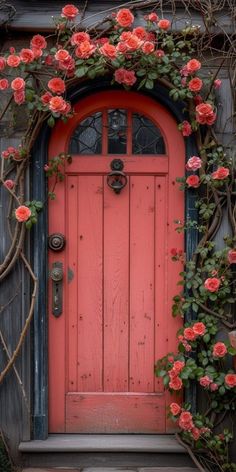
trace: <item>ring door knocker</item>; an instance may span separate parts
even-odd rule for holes
[[[123,188],[127,185],[127,177],[123,171],[124,165],[123,161],[120,159],[115,159],[110,163],[111,171],[107,176],[107,183],[110,188],[113,189],[116,194],[119,194]]]

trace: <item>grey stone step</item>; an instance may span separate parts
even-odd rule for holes
[[[186,452],[184,448],[179,444],[173,435],[107,435],[65,434],[52,434],[45,440],[36,440],[21,442],[19,446],[19,451],[25,453],[30,453],[35,452],[39,453],[52,452],[122,452],[141,452],[164,453],[178,453],[182,454]]]
[[[196,472],[197,470],[196,468],[182,467],[184,468],[174,467],[162,467],[140,468],[112,468],[102,467],[104,468],[98,467],[100,468],[92,467],[94,468],[72,469],[51,468],[49,469],[29,468],[23,469],[23,471],[21,472]]]

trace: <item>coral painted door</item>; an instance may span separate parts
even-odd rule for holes
[[[154,364],[156,360],[176,347],[175,331],[179,322],[171,317],[172,298],[175,293],[180,267],[170,261],[170,249],[174,247],[183,248],[183,237],[175,232],[174,219],[183,219],[184,211],[183,195],[175,184],[175,178],[184,173],[184,143],[173,118],[164,108],[152,99],[135,92],[118,91],[114,92],[108,91],[93,94],[81,100],[75,108],[76,114],[67,124],[58,123],[53,131],[49,152],[51,158],[63,151],[72,153],[72,164],[66,164],[64,181],[56,186],[56,200],[49,203],[49,234],[60,232],[65,236],[66,242],[64,249],[60,252],[49,251],[49,269],[55,261],[63,264],[63,301],[62,314],[56,318],[52,312],[52,280],[49,281],[49,432],[88,433],[161,433],[169,431],[166,421],[166,409],[169,399],[160,380],[154,377]],[[115,159],[121,159],[128,184],[117,193],[108,185],[107,176],[111,170],[111,162]],[[108,182],[117,185],[118,177],[112,177]]]

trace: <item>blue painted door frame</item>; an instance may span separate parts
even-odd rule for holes
[[[35,307],[34,317],[32,350],[33,366],[32,365],[34,383],[32,387],[32,403],[33,409],[32,414],[33,424],[32,439],[46,439],[48,435],[48,361],[47,348],[48,344],[47,331],[47,285],[48,277],[47,248],[48,225],[47,224],[47,203],[45,203],[44,209],[39,216],[38,220],[38,224],[34,226],[31,236],[31,241],[32,253],[31,258],[35,274],[39,280],[39,289]],[[31,197],[33,199],[45,202],[47,194],[47,180],[45,176],[44,166],[47,162],[47,157],[48,144],[51,130],[48,126],[44,126],[38,138],[33,150],[33,156],[30,179],[31,183]],[[158,85],[156,89],[148,93],[140,92],[151,96],[171,111],[178,123],[187,118],[182,113],[182,106],[174,102],[169,98],[168,91],[162,87]],[[72,90],[70,94],[70,100],[74,103],[84,96],[100,90],[104,90],[111,89],[110,82],[106,80],[102,81],[94,81]],[[189,220],[197,220],[197,210],[195,209],[196,191],[186,192],[185,207],[185,217]],[[197,231],[193,229],[187,229],[185,236],[185,244],[187,259],[189,259],[196,246],[198,239]],[[195,409],[196,397],[195,386],[193,383],[192,387],[185,392],[185,400],[191,402],[193,409]],[[195,154],[196,150],[194,143],[191,137],[186,139],[186,159]],[[188,319],[192,318],[193,314],[189,312]],[[114,87],[114,90],[119,88]]]

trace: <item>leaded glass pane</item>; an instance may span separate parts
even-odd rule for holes
[[[69,153],[74,154],[93,154],[101,154],[102,150],[102,112],[98,112],[82,120],[79,125],[75,130],[71,138],[69,149]]]
[[[127,111],[119,109],[113,109],[108,111],[108,154],[125,154],[127,147]]]
[[[132,117],[132,154],[165,154],[165,144],[162,136],[160,130],[156,127],[154,123],[146,117],[135,112]]]

